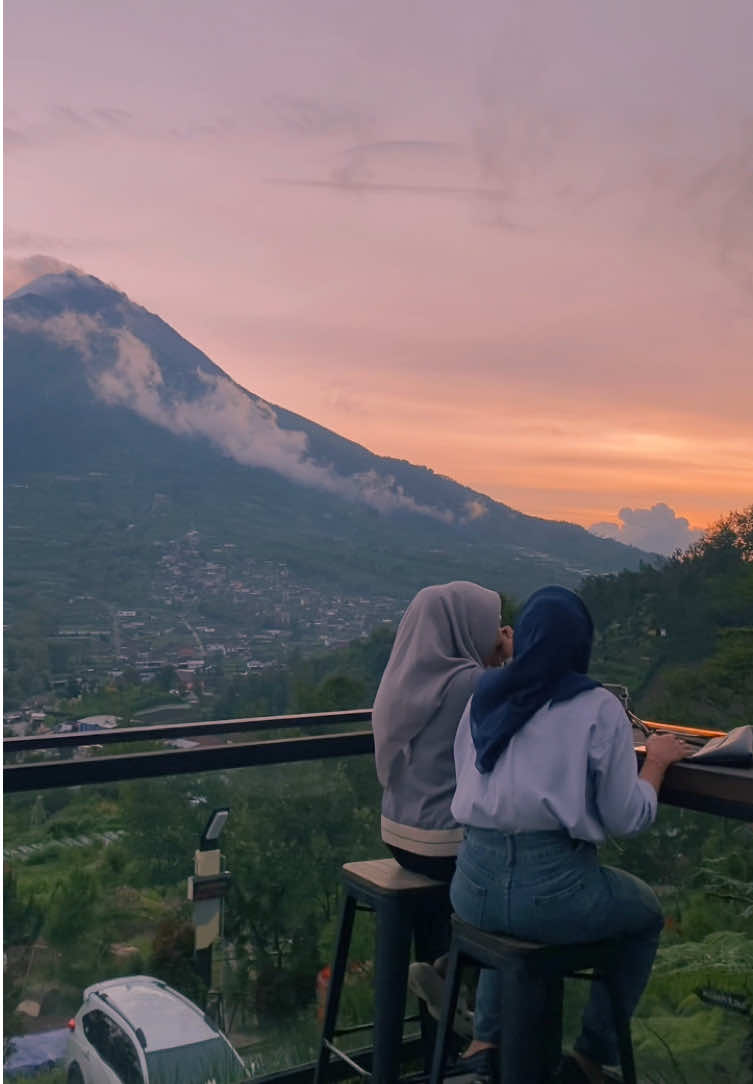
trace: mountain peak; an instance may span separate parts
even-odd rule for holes
[[[6,453],[21,466],[35,460],[45,470],[59,471],[70,458],[69,472],[101,470],[103,432],[108,451],[116,449],[124,467],[150,444],[166,459],[164,487],[168,489],[171,472],[187,455],[198,456],[200,475],[243,477],[252,489],[259,484],[296,487],[300,497],[289,499],[301,507],[316,499],[334,522],[351,519],[357,505],[382,519],[400,516],[400,526],[378,528],[423,538],[434,531],[436,544],[460,553],[477,546],[490,552],[502,544],[515,550],[509,562],[535,563],[544,579],[551,579],[545,568],[559,568],[570,583],[584,570],[605,571],[639,564],[640,551],[597,538],[576,525],[557,524],[525,515],[438,474],[402,460],[383,458],[303,417],[267,403],[241,386],[161,319],[94,276],[71,269],[39,277],[11,295],[6,311],[6,403],[15,422],[6,431]],[[72,440],[71,419],[78,414],[76,439]]]
[[[72,267],[61,271],[45,273],[33,279],[8,295],[5,300],[14,300],[27,294],[34,294],[40,296],[47,296],[56,294],[72,287],[85,284],[95,287],[104,287],[105,283],[94,276],[84,273]]]
[[[5,297],[5,302],[16,302],[23,298],[35,297],[51,302],[57,306],[63,306],[84,311],[93,311],[99,306],[107,304],[111,305],[114,301],[130,303],[126,294],[96,277],[72,267],[61,271],[46,273],[32,280]]]

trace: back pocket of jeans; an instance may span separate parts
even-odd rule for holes
[[[537,894],[533,896],[533,903],[535,907],[548,908],[555,908],[559,906],[566,905],[576,898],[584,889],[584,882],[580,878],[554,892],[546,894]]]
[[[487,893],[487,887],[480,883],[473,871],[459,862],[451,885],[450,896],[453,908],[464,921],[476,926],[482,926],[486,909]]]

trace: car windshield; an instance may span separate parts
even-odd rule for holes
[[[220,1037],[162,1050],[146,1052],[149,1084],[232,1084],[245,1078],[245,1073],[242,1065],[228,1044]]]

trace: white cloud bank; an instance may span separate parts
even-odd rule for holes
[[[6,327],[39,333],[61,345],[77,348],[83,359],[92,391],[106,404],[124,406],[178,435],[206,438],[223,453],[243,465],[270,469],[293,481],[315,487],[370,506],[383,513],[406,510],[450,523],[455,519],[451,511],[417,503],[391,475],[379,475],[374,469],[350,476],[339,475],[332,466],[317,463],[308,456],[308,437],[303,431],[280,428],[274,409],[262,400],[255,399],[225,376],[196,368],[195,373],[205,392],[190,400],[167,388],[160,366],[147,345],[126,328],[112,329],[96,317],[69,311],[42,320],[14,313],[6,315]],[[115,362],[102,368],[101,355],[94,358],[98,339],[116,344]]]
[[[679,549],[684,550],[703,535],[702,529],[691,528],[687,519],[676,515],[674,510],[662,502],[658,502],[649,509],[623,507],[618,513],[619,523],[598,522],[588,529],[597,536],[615,539],[650,552],[668,555]]]

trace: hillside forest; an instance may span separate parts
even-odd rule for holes
[[[345,861],[385,855],[378,834],[379,792],[371,756],[5,796],[5,1036],[18,1035],[30,1022],[17,1006],[35,1000],[48,1027],[57,1026],[77,1009],[84,985],[125,973],[153,973],[200,1002],[208,995],[191,963],[193,930],[185,883],[202,828],[211,809],[228,804],[231,812],[221,843],[233,884],[226,901],[223,949],[215,953],[214,982],[222,991],[226,1029],[255,1074],[312,1059],[318,1033],[317,977],[330,960],[338,913],[338,867]],[[655,828],[638,838],[606,844],[602,858],[646,878],[663,900],[666,923],[656,967],[632,1028],[641,1080],[653,1084],[739,1084],[753,1073],[753,825],[661,806]],[[628,685],[634,710],[644,718],[727,730],[753,721],[753,506],[725,517],[694,546],[656,567],[589,578],[580,587],[598,628],[591,671],[600,680]],[[219,660],[206,668],[191,718],[222,719],[370,706],[395,632],[383,626],[340,651],[293,659],[287,667],[250,675],[224,674]],[[135,709],[164,700],[164,689],[121,683],[59,704],[77,715],[109,712],[135,722]],[[373,929],[364,915],[358,921],[342,1023],[369,1021]],[[581,990],[568,991],[566,1021],[572,1040]],[[508,598],[508,618],[523,599]],[[367,1045],[368,1032],[353,1039],[354,1046]]]

